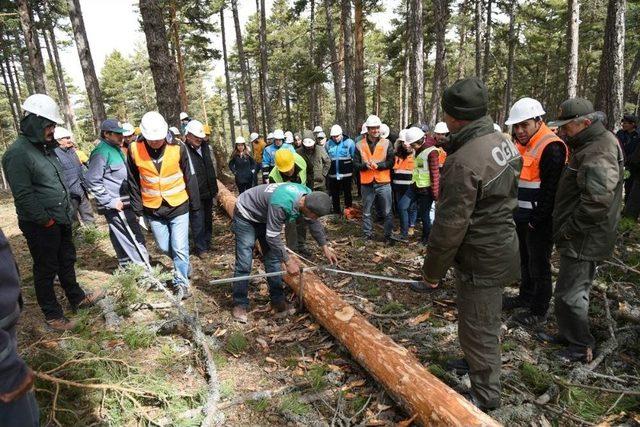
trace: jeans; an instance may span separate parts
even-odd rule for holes
[[[342,213],[340,203],[340,193],[343,193],[344,197],[345,204],[345,208],[351,208],[352,204],[352,177],[345,177],[338,180],[335,178],[327,178],[328,183],[328,189],[332,199],[333,211],[334,214],[338,214]]]
[[[82,197],[73,196],[70,198],[70,202],[72,209],[72,216],[74,223],[77,223],[79,218],[83,225],[92,224],[95,222],[92,206],[90,201],[85,192]]]
[[[552,294],[551,264],[550,259],[553,245],[552,236],[552,227],[550,222],[539,224],[535,230],[531,230],[527,223],[516,223],[516,229],[519,240],[521,268],[520,298],[528,304],[532,315],[544,316],[547,312]]]
[[[31,390],[18,399],[10,403],[4,403],[0,402],[0,426],[7,427],[35,427],[39,426],[39,413],[37,401],[36,402],[34,391]]]
[[[417,204],[407,194],[409,189],[403,188],[396,190],[397,208],[400,221],[401,236],[406,238],[408,235],[408,229],[415,226],[417,219]]]
[[[280,256],[270,248],[266,240],[266,224],[252,222],[245,219],[235,212],[233,218],[233,230],[235,234],[236,245],[234,277],[239,277],[251,274],[253,258],[253,250],[257,239],[262,249],[264,256],[263,260],[266,272],[275,272],[281,269],[282,260]],[[248,280],[235,282],[233,286],[233,304],[248,307],[249,303],[248,296],[248,288],[249,284]],[[279,276],[267,278],[272,303],[280,303],[285,300],[285,296],[282,283],[282,278]]]
[[[382,212],[384,217],[384,234],[385,238],[390,238],[393,230],[393,218],[391,210],[392,206],[392,196],[391,185],[388,183],[384,184],[373,183],[361,185],[362,198],[363,202],[363,230],[365,237],[373,237],[372,209],[375,201]]]
[[[194,241],[195,251],[197,254],[202,253],[210,249],[210,244],[212,236],[213,214],[213,199],[209,198],[210,199],[201,199],[201,209],[199,210],[190,212],[190,223]]]
[[[188,212],[176,217],[167,219],[150,216],[145,216],[150,225],[155,240],[160,250],[173,259],[174,269],[174,277],[173,282],[175,286],[180,286],[189,287],[189,281],[190,266],[189,255],[189,214]]]
[[[56,297],[53,284],[56,274],[70,304],[75,307],[84,299],[85,293],[78,284],[75,271],[76,251],[72,238],[72,225],[56,223],[48,228],[30,221],[19,221],[19,226],[26,239],[33,261],[33,277],[36,296],[39,305],[44,315],[47,320],[63,318],[63,310]]]
[[[431,228],[431,216],[430,218],[431,207],[433,203],[433,197],[430,189],[423,190],[419,193],[412,184],[406,192],[404,197],[417,204],[417,217],[421,219],[422,223],[422,242],[426,243],[428,240]]]

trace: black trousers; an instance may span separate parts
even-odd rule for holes
[[[26,239],[33,261],[33,277],[37,301],[47,320],[62,318],[63,310],[57,299],[54,289],[54,279],[57,274],[61,285],[70,304],[75,307],[84,299],[85,293],[77,282],[75,270],[76,250],[72,238],[72,230],[71,225],[57,223],[47,228],[31,221],[19,221],[19,227]]]
[[[551,221],[539,225],[533,231],[527,223],[516,223],[519,242],[521,269],[520,296],[528,305],[533,315],[545,315],[548,309],[552,293],[551,266],[550,259],[553,245]]]
[[[352,177],[346,177],[339,180],[332,178],[328,178],[328,189],[332,199],[333,208],[333,212],[337,214],[342,213],[340,205],[340,197],[341,193],[344,194],[345,204],[345,208],[350,208],[352,205],[352,195],[351,191],[352,183]]]
[[[250,182],[246,183],[241,183],[237,181],[236,182],[236,186],[238,190],[238,194],[242,194],[245,191],[253,187],[255,185],[254,184]]]
[[[195,252],[196,254],[204,252],[210,249],[210,245],[212,236],[213,212],[213,198],[208,199],[201,199],[201,209],[197,211],[190,211],[190,217],[191,229],[195,247]]]
[[[634,174],[625,181],[625,203],[624,208],[623,215],[637,221],[640,214],[640,174]]]

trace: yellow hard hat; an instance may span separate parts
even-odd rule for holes
[[[141,128],[139,127],[135,127],[134,132],[135,135],[140,135],[141,133]]]
[[[204,128],[204,131],[205,135],[210,135],[211,133],[211,129],[209,125],[207,124],[205,124],[203,128]]]
[[[287,149],[279,149],[275,155],[275,164],[277,169],[281,172],[287,172],[294,168],[295,162],[294,156],[293,152]]]

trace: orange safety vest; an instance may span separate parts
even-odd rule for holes
[[[380,138],[375,147],[373,155],[370,150],[366,138],[362,138],[356,145],[356,147],[359,151],[363,162],[365,163],[371,161],[376,162],[381,162],[386,159],[389,143],[388,139]],[[388,169],[382,170],[372,169],[360,170],[360,176],[361,184],[370,184],[375,181],[377,183],[390,183],[391,179],[390,170]]]
[[[138,169],[140,177],[140,184],[143,206],[155,209],[161,206],[163,199],[171,206],[178,206],[188,200],[188,194],[186,190],[186,185],[182,171],[180,167],[180,145],[166,144],[162,158],[162,163],[159,172],[156,167],[147,150],[145,143],[141,141],[132,143],[129,147],[134,162]]]
[[[553,142],[559,142],[565,145],[564,142],[546,126],[543,122],[541,127],[529,141],[525,147],[520,144],[516,144],[523,158],[523,165],[520,176],[520,182],[519,186],[525,188],[536,189],[540,188],[540,163],[543,152],[547,145]],[[565,154],[569,151],[565,147]]]
[[[444,164],[447,157],[447,153],[446,152],[443,148],[439,147],[438,146],[439,158],[439,167],[442,168]]]
[[[403,159],[403,158],[396,156],[395,161],[393,168],[393,184],[402,185],[411,185],[413,171],[415,167],[415,160],[412,154]]]

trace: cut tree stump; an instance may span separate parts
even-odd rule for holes
[[[372,325],[362,315],[322,282],[318,276],[309,272],[304,272],[303,300],[307,309],[321,325],[347,348],[354,359],[364,367],[411,416],[416,415],[415,422],[422,425],[471,426],[499,426],[499,423],[484,413],[428,371],[409,350],[399,345]],[[217,200],[229,216],[233,215],[236,198],[219,180]],[[283,279],[299,296],[300,277],[287,275]]]

